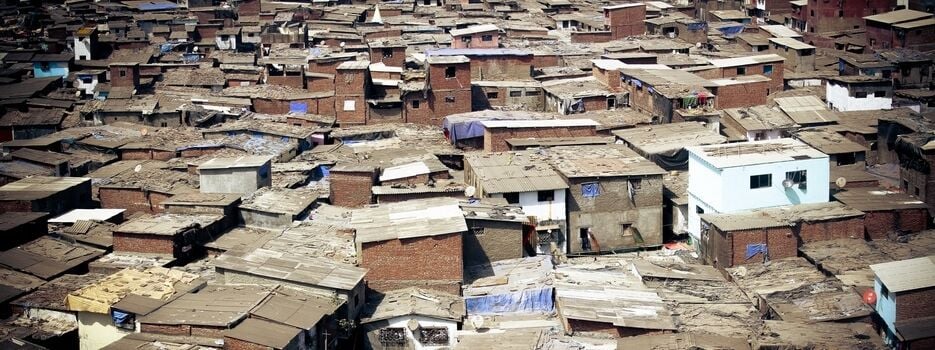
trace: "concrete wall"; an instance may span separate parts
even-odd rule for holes
[[[869,110],[892,109],[892,92],[890,91],[886,97],[874,97],[873,93],[869,92],[866,98],[856,98],[846,85],[839,84],[829,81],[826,85],[826,98],[829,108],[840,111],[854,111]]]
[[[279,230],[287,228],[291,226],[294,218],[288,214],[284,214],[264,212],[248,209],[240,208],[241,220],[245,226],[258,228]]]
[[[591,243],[591,251],[596,251],[599,243],[601,251],[619,250],[644,246],[658,245],[662,243],[662,177],[654,175],[632,178],[640,180],[640,187],[631,201],[629,193],[628,177],[577,178],[569,179],[570,186],[567,198],[568,214],[568,252],[573,253],[580,253],[584,252],[580,235],[581,229],[590,228],[598,244]],[[601,192],[596,198],[584,198],[581,192],[582,184],[597,182]],[[636,236],[627,232],[624,225],[629,225],[638,231],[644,242],[639,243]]]
[[[114,326],[112,317],[108,314],[102,314],[87,312],[79,312],[77,313],[80,350],[96,350],[104,347],[118,340],[128,334],[134,333],[133,331],[121,329]]]
[[[722,169],[717,169],[693,154],[689,155],[689,205],[688,209],[689,219],[689,231],[695,240],[700,239],[700,218],[695,207],[701,207],[707,213],[730,213],[754,209],[787,205],[828,202],[829,196],[829,171],[828,160],[824,158],[808,159],[787,162],[762,164]],[[786,172],[805,170],[807,178],[807,189],[803,190],[797,186],[787,189],[783,187],[782,182],[786,177]],[[772,187],[749,189],[750,176],[763,174],[772,174]]]
[[[448,320],[444,320],[422,316],[417,316],[407,316],[392,318],[383,323],[377,328],[370,330],[371,336],[366,337],[368,342],[378,338],[380,329],[391,328],[403,328],[406,334],[407,342],[405,349],[410,350],[439,350],[448,349],[454,346],[456,342],[458,327],[458,323]],[[448,345],[423,345],[408,326],[409,322],[414,320],[422,327],[443,327],[448,329],[449,341]],[[386,348],[381,344],[372,344],[367,344],[370,348],[377,349],[381,349]]]
[[[549,202],[540,202],[538,199],[538,192],[519,192],[519,205],[523,208],[523,213],[529,216],[535,216],[539,222],[550,221],[564,221],[566,218],[566,210],[565,189],[553,190],[553,201]],[[490,196],[492,198],[503,198],[503,194],[498,193]]]
[[[245,195],[251,194],[260,188],[272,186],[271,168],[271,164],[268,160],[265,164],[259,167],[241,168],[209,169],[200,169],[200,192],[205,193],[241,193]]]
[[[467,220],[468,230],[464,235],[463,242],[464,267],[487,264],[492,262],[523,257],[523,224],[516,222],[481,220]]]

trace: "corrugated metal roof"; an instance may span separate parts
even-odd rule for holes
[[[900,292],[924,288],[929,288],[935,286],[935,255],[931,256],[885,263],[870,265],[870,267],[886,288],[891,292]]]

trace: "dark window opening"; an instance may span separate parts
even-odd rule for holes
[[[736,69],[736,73],[738,76],[747,74],[746,73],[746,67],[737,67]]]
[[[771,65],[764,65],[763,68],[763,74],[768,76],[772,74],[773,70],[773,66]]]
[[[529,97],[532,96],[539,96],[540,94],[541,93],[537,90],[528,90],[525,92],[525,96]]]
[[[487,92],[486,95],[488,99],[497,99],[498,97],[498,92],[494,91],[495,92]]]
[[[915,187],[914,193],[916,197],[919,197],[920,195],[920,189],[919,187]]]
[[[875,97],[886,97],[886,91],[875,91],[874,94]]]
[[[855,97],[858,98],[866,98],[867,96],[867,92],[859,91],[855,93]]]
[[[590,228],[586,227],[584,227],[579,229],[579,235],[581,242],[581,247],[582,251],[590,251],[591,249],[590,234]]]
[[[382,50],[382,54],[383,58],[389,58],[393,57],[393,50],[390,48],[383,48]]]
[[[541,202],[550,202],[554,200],[554,191],[552,190],[548,190],[544,191],[538,191],[537,195],[538,197],[538,201]]]
[[[512,97],[522,97],[522,90],[513,90],[509,91],[509,96]]]
[[[412,108],[415,109],[419,109],[420,107],[420,100],[413,100],[411,103]]]
[[[519,202],[519,193],[515,192],[511,193],[504,193],[503,196],[505,200],[506,200],[508,204],[518,204]]]
[[[606,99],[607,105],[607,109],[610,110],[615,109],[616,107],[616,98],[614,97],[610,97]]]
[[[703,214],[705,213],[704,209],[699,206],[696,206],[696,214]]]
[[[445,68],[445,78],[451,79],[449,78],[455,78],[456,74],[456,67],[452,66],[450,66]]]
[[[492,41],[492,35],[482,35],[482,41]]]
[[[908,192],[909,184],[907,180],[903,180],[902,183],[902,187],[904,191]]]
[[[750,189],[765,188],[772,186],[771,181],[771,174],[764,174],[760,175],[756,175],[750,176]]]
[[[168,127],[168,123],[166,122],[161,122],[161,127]]]
[[[119,72],[119,76],[122,77],[126,77],[126,75],[127,75],[125,70],[120,70]]]
[[[805,170],[786,172],[786,179],[792,181],[792,183],[798,185],[800,189],[804,190],[807,182],[807,171]]]
[[[453,96],[446,96],[445,98],[445,102],[450,103],[454,103],[455,101],[455,97]]]

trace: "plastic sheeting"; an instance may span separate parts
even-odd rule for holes
[[[728,38],[733,38],[740,34],[743,31],[744,27],[742,24],[735,26],[729,26],[721,27],[717,28],[721,33],[723,37]]]
[[[594,198],[600,195],[600,188],[598,183],[585,183],[581,185],[582,196],[585,198]]]
[[[664,169],[669,170],[688,170],[688,162],[689,156],[688,151],[683,148],[671,154],[666,154],[662,153],[653,155],[651,159]]]
[[[554,308],[553,295],[554,288],[550,287],[538,289],[528,289],[512,293],[483,296],[465,297],[466,310],[469,315],[484,315],[510,313],[552,312]]]
[[[749,244],[746,246],[745,259],[748,260],[760,253],[767,255],[767,245],[763,243],[758,244]]]
[[[123,324],[127,323],[128,319],[130,318],[130,314],[117,310],[112,310],[111,313],[113,320],[115,324]]]
[[[452,123],[446,118],[443,122],[443,128],[447,130],[447,134],[451,142],[455,144],[458,140],[479,137],[483,137],[485,129],[481,123],[481,120],[475,120]]]

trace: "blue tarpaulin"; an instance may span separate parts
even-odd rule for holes
[[[748,244],[746,247],[745,259],[749,260],[756,255],[760,253],[767,254],[767,246],[764,242],[759,244]]]
[[[723,37],[728,38],[733,38],[740,34],[745,27],[741,24],[734,26],[726,26],[717,28],[721,33]]]
[[[123,324],[127,322],[130,316],[130,314],[126,313],[116,310],[112,310],[112,317],[115,324]]]
[[[549,287],[538,289],[529,289],[511,293],[483,296],[465,297],[466,310],[469,315],[481,315],[490,314],[513,313],[550,312],[554,310],[553,295],[553,288]]]
[[[290,113],[306,114],[308,108],[306,102],[301,102],[293,101],[291,102],[290,103]]]
[[[594,198],[600,195],[600,189],[598,183],[585,183],[581,185],[582,196],[586,198]]]
[[[453,144],[459,140],[483,136],[485,128],[481,125],[482,120],[472,120],[461,122],[450,122],[447,118],[443,122],[443,128],[448,131],[448,137]]]

